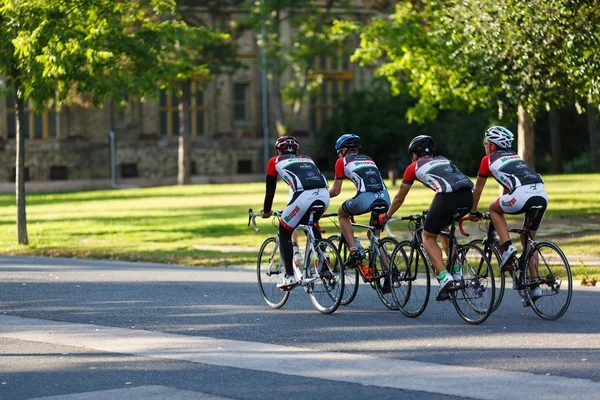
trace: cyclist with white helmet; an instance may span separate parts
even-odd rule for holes
[[[471,190],[473,186],[471,179],[460,171],[450,159],[434,154],[435,146],[432,137],[425,135],[419,135],[410,142],[408,152],[413,162],[406,168],[401,185],[386,214],[380,216],[381,223],[392,217],[404,202],[407,195],[416,179],[436,192],[425,219],[422,237],[424,245],[432,265],[437,272],[440,284],[436,298],[439,301],[449,299],[448,289],[453,281],[461,278],[462,272],[459,266],[455,265],[451,275],[445,268],[441,249],[437,243],[437,237],[442,231],[446,231],[455,210],[459,208],[471,209],[473,198]],[[447,253],[449,245],[449,238],[441,237]]]
[[[504,194],[493,202],[489,207],[490,218],[502,243],[499,251],[503,252],[500,267],[502,271],[518,252],[510,238],[504,214],[523,214],[533,206],[540,206],[541,210],[531,222],[530,229],[533,238],[539,227],[548,204],[548,200],[542,177],[531,169],[511,148],[514,138],[514,134],[502,126],[493,126],[486,130],[484,137],[484,144],[486,156],[482,159],[473,195],[474,201],[471,215],[481,216],[477,208],[483,189],[489,176],[493,176],[504,189]],[[541,295],[541,287],[532,288],[532,300],[537,300]],[[525,250],[526,238],[522,236],[521,241]],[[535,272],[531,271],[533,277]]]
[[[323,210],[314,214],[314,221],[318,221],[323,213],[328,207],[330,200],[328,189],[328,182],[311,158],[305,155],[299,155],[299,142],[292,136],[282,136],[277,139],[275,145],[277,156],[273,157],[268,161],[266,176],[266,191],[263,208],[260,213],[263,218],[271,217],[273,201],[276,189],[278,175],[290,186],[290,197],[280,219],[279,234],[281,256],[284,261],[286,273],[278,287],[288,287],[296,284],[292,264],[293,247],[292,242],[292,233],[299,224],[308,224],[309,215],[308,210],[314,205],[324,205]],[[314,227],[314,233],[317,239],[321,239],[321,232]]]
[[[361,146],[360,136],[352,134],[344,134],[336,142],[335,147],[338,157],[335,166],[335,176],[333,185],[330,191],[330,198],[340,195],[343,179],[348,178],[355,184],[357,191],[356,195],[342,204],[338,211],[338,216],[341,230],[350,250],[350,254],[346,262],[347,267],[357,267],[365,257],[357,247],[350,217],[371,212],[371,224],[381,229],[377,216],[389,208],[390,198],[380,172],[375,163],[369,156],[358,153]]]

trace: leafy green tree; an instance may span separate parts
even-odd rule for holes
[[[361,151],[374,159],[382,173],[393,171],[401,174],[410,162],[407,149],[410,142],[415,136],[423,134],[431,135],[435,141],[437,153],[450,157],[460,169],[471,176],[476,176],[481,158],[473,155],[483,155],[481,133],[487,126],[491,116],[482,110],[476,110],[472,113],[440,111],[435,121],[427,121],[422,124],[410,124],[404,116],[405,111],[416,104],[416,100],[404,91],[394,96],[389,90],[377,87],[369,91],[354,92],[340,104],[339,109],[319,133],[318,137],[320,148],[317,158],[323,170],[332,170],[337,156],[332,145],[342,133],[353,133],[361,136],[362,147]]]
[[[336,57],[336,52],[343,44],[343,36],[335,34],[332,30],[332,22],[335,17],[334,8],[350,10],[347,0],[328,0],[324,1],[308,0],[256,0],[245,2],[250,11],[246,24],[258,34],[258,45],[265,51],[268,62],[268,76],[271,87],[271,102],[277,131],[280,136],[292,130],[301,112],[306,95],[317,88],[322,83],[322,77],[315,72],[314,63],[317,55]],[[290,110],[286,113],[286,104],[290,106]]]
[[[511,0],[499,2],[491,0],[398,2],[395,12],[388,19],[374,18],[367,27],[362,28],[360,47],[353,57],[365,64],[378,64],[377,74],[387,77],[396,93],[405,87],[418,101],[407,113],[408,119],[420,122],[436,117],[440,109],[477,108],[497,109],[500,120],[519,115],[519,151],[526,160],[533,163],[533,117],[538,110],[572,104],[583,95],[596,94],[599,88],[597,76],[598,62],[595,54],[599,17],[593,2],[542,0]],[[348,29],[348,23],[340,23],[338,29]]]
[[[16,144],[17,149],[16,168],[17,236],[19,244],[28,244],[25,203],[24,172],[25,145],[23,128],[25,124],[24,103],[30,99],[35,110],[41,111],[52,103],[65,104],[74,96],[83,96],[93,105],[100,105],[109,97],[118,102],[124,94],[141,96],[156,95],[160,87],[174,88],[174,82],[209,74],[227,52],[228,35],[217,33],[208,27],[192,27],[180,18],[175,0],[153,0],[129,2],[114,0],[81,1],[77,0],[1,0],[0,5],[0,75],[5,76],[6,90],[13,91],[16,104],[17,127]],[[183,127],[184,138],[188,136],[189,128]],[[184,125],[187,118],[181,118]]]

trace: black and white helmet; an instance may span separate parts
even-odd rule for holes
[[[503,149],[510,149],[514,140],[514,136],[512,132],[505,128],[501,126],[493,126],[486,130],[485,135],[484,142],[492,143]]]

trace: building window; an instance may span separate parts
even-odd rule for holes
[[[248,109],[247,111],[248,103],[248,84],[234,84],[234,121],[244,121],[248,120]]]
[[[25,118],[24,135],[26,139],[34,139],[41,140],[56,139],[58,136],[58,115],[54,107],[49,108],[45,112],[35,113],[31,106],[31,100],[27,100],[24,108]],[[7,121],[7,135],[8,139],[16,139],[16,102],[13,94],[9,93],[6,97]]]
[[[321,56],[317,56],[315,62],[315,73],[323,76],[323,82],[317,89],[310,100],[310,128],[314,132],[321,128],[326,121],[337,111],[339,102],[350,92],[352,88],[353,74],[349,60],[349,53],[340,50],[336,57]]]
[[[169,93],[161,89],[159,96],[160,118],[160,132],[161,136],[169,137],[179,135],[179,129],[180,125],[178,105],[179,107],[179,100],[178,96]],[[190,130],[192,137],[203,136],[207,130],[207,108],[205,104],[205,100],[204,91],[197,88],[196,82],[192,82],[191,86],[190,123]]]

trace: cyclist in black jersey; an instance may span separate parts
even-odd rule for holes
[[[401,185],[387,212],[379,217],[381,223],[385,223],[403,203],[414,181],[419,181],[436,192],[426,217],[422,237],[425,248],[433,266],[438,274],[440,285],[436,301],[448,299],[448,288],[450,283],[461,278],[462,272],[459,266],[454,266],[453,273],[447,273],[444,264],[441,250],[437,242],[437,237],[441,231],[447,230],[453,213],[458,208],[466,208],[471,209],[473,201],[472,191],[473,185],[472,181],[457,168],[452,161],[442,156],[434,156],[434,140],[429,136],[421,135],[414,138],[409,145],[408,151],[413,162],[406,168]],[[443,236],[442,240],[446,251],[448,253],[449,239]]]

